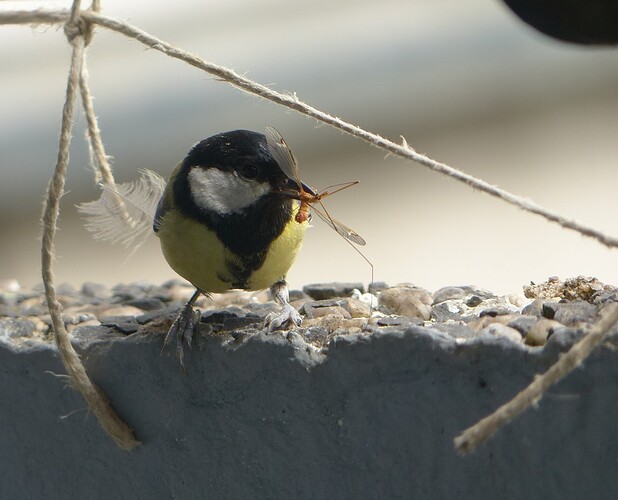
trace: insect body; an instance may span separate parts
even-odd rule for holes
[[[310,206],[323,221],[346,239],[359,245],[366,245],[365,240],[355,231],[331,216],[326,209],[321,200],[326,197],[359,183],[356,181],[348,182],[334,186],[336,190],[318,193],[301,181],[297,163],[285,141],[276,129],[267,126],[266,133],[267,143],[271,153],[284,173],[298,185],[300,206],[295,217],[297,224],[310,220]],[[318,203],[320,208],[315,207]]]

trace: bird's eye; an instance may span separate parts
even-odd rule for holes
[[[248,164],[241,166],[238,170],[238,171],[241,177],[248,180],[254,179],[258,176],[259,170],[255,165],[249,164]]]

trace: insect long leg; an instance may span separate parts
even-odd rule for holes
[[[316,197],[317,198],[321,199],[327,196],[330,196],[346,189],[359,183],[361,181],[355,180],[357,181],[352,181],[341,183],[335,184],[327,187],[319,193]],[[328,191],[333,188],[338,188],[332,191]]]

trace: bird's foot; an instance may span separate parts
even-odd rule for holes
[[[161,352],[161,355],[175,336],[176,340],[176,354],[183,370],[185,369],[184,362],[184,343],[190,348],[191,346],[193,335],[197,328],[201,317],[201,311],[193,309],[193,303],[188,303],[181,309],[169,330],[165,338]]]
[[[288,303],[286,303],[279,312],[273,312],[267,315],[264,322],[264,327],[267,327],[269,332],[284,327],[291,326],[289,327],[299,326],[302,322],[302,317],[296,309]]]

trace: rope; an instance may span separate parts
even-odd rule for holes
[[[57,302],[52,265],[54,260],[55,248],[54,242],[59,212],[60,199],[63,193],[69,158],[69,150],[77,89],[79,85],[86,43],[92,38],[92,29],[79,18],[79,0],[75,0],[70,18],[65,26],[65,32],[73,48],[63,110],[57,161],[53,175],[49,183],[42,216],[42,275],[47,303],[53,325],[55,341],[63,364],[69,375],[72,387],[82,394],[101,425],[121,448],[129,450],[140,444],[133,436],[131,429],[117,416],[103,392],[90,380],[78,355],[72,346],[61,316],[61,305]]]

